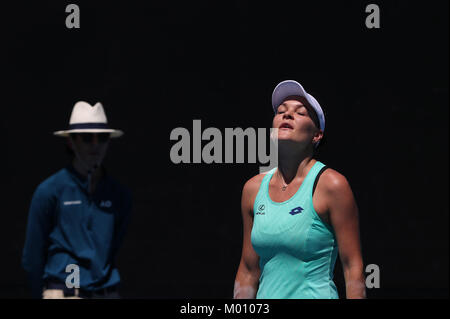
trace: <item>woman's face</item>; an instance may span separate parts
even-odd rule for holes
[[[273,128],[278,128],[278,140],[289,140],[303,144],[314,143],[318,142],[321,138],[323,134],[315,124],[312,116],[315,116],[315,112],[309,105],[304,97],[294,96],[286,98],[278,108],[272,124]]]

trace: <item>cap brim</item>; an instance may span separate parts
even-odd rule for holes
[[[275,112],[281,103],[282,104],[285,99],[290,96],[298,96],[305,97],[310,105],[312,103],[307,93],[304,89],[298,82],[291,80],[285,80],[287,81],[280,82],[275,88],[272,95],[272,105]]]
[[[119,130],[111,129],[74,129],[72,130],[67,130],[57,131],[53,133],[54,135],[63,137],[67,137],[72,133],[111,133],[110,137],[112,138],[116,138],[121,136],[124,134],[123,131]]]

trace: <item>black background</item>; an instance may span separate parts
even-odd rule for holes
[[[29,297],[25,274],[20,265],[30,199],[37,185],[67,163],[63,139],[52,136],[52,132],[66,128],[75,101],[103,102],[111,126],[126,131],[123,138],[112,141],[105,163],[109,171],[132,190],[134,201],[133,218],[120,254],[119,265],[123,282],[122,295],[127,298],[232,298],[234,278],[241,254],[242,230],[239,199],[245,181],[258,173],[259,164],[173,164],[168,156],[173,142],[168,139],[173,128],[184,127],[192,132],[192,120],[201,119],[203,128],[270,127],[273,114],[270,99],[273,88],[281,80],[296,79],[321,102],[326,118],[326,139],[317,158],[346,176],[352,187],[359,207],[361,236],[364,264],[378,264],[381,272],[381,288],[368,290],[368,296],[375,298],[415,298],[448,297],[448,1],[388,1],[325,1],[267,2],[229,1],[131,2],[71,1],[81,7],[81,29],[67,29],[65,25],[67,1],[44,1],[1,5],[3,55],[1,119],[1,177],[0,298]],[[379,4],[381,12],[381,29],[367,29],[365,7],[371,3]],[[342,268],[338,259],[335,278],[341,297],[344,297]]]

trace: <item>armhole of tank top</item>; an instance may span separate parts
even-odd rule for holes
[[[317,174],[315,178],[315,179],[312,190],[312,196],[314,195],[315,189],[317,185],[319,179],[321,175],[328,167],[328,166],[324,165],[326,166],[323,166]]]
[[[317,213],[314,208],[313,203],[313,197],[316,186],[321,175],[321,174],[329,167],[325,165],[320,169],[315,178],[312,191],[310,200],[311,200],[312,209],[314,213],[314,214],[327,229],[328,229],[333,235],[334,231],[331,225],[323,220],[322,219]]]

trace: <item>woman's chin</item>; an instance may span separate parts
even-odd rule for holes
[[[291,140],[293,139],[293,135],[291,131],[282,130],[284,131],[279,131],[278,134],[278,140]]]

